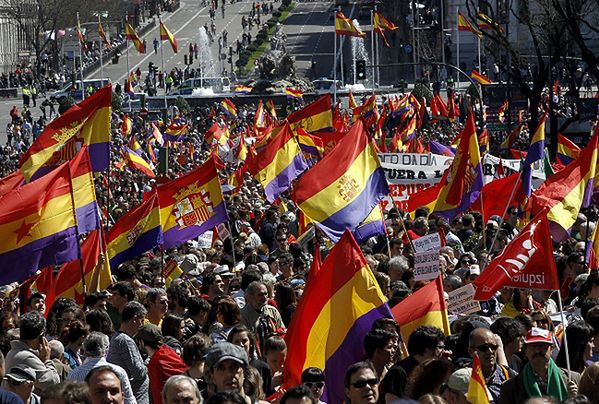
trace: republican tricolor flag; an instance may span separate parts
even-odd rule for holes
[[[226,98],[222,101],[221,105],[227,115],[231,118],[236,118],[237,116],[237,109],[235,105],[230,99]]]
[[[174,36],[168,29],[162,21],[160,21],[160,39],[163,40],[168,40],[175,54],[176,53],[178,52],[178,46],[176,38]]]

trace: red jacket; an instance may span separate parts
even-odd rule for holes
[[[150,386],[150,393],[153,404],[162,404],[163,402],[161,394],[163,386],[170,376],[182,374],[189,368],[178,355],[171,348],[164,344],[157,350],[151,358],[147,366],[148,370]]]

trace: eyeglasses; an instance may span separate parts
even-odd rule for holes
[[[483,344],[475,348],[477,350],[483,352],[488,351],[489,349],[494,352],[495,351],[498,349],[498,345],[496,344]]]
[[[325,382],[306,382],[303,384],[309,388],[314,388],[312,387],[320,388],[324,387]]]
[[[361,379],[363,380],[359,380],[352,383],[351,384],[353,387],[358,389],[363,388],[367,385],[371,387],[378,385],[378,380],[376,379]]]

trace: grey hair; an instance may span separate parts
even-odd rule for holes
[[[64,347],[62,343],[58,340],[52,340],[48,342],[48,343],[50,347],[50,359],[60,359],[64,353]]]
[[[170,388],[179,384],[186,381],[191,384],[194,390],[196,396],[200,404],[202,404],[203,400],[199,389],[196,382],[193,378],[183,375],[175,375],[170,377],[165,383],[162,390],[162,399],[165,404],[167,404],[167,393]]]
[[[388,267],[394,267],[398,269],[403,272],[409,270],[410,265],[408,259],[402,255],[398,255],[390,259],[388,263]]]
[[[104,334],[100,332],[94,331],[89,334],[84,341],[82,347],[84,352],[87,357],[100,358],[106,356],[109,346],[109,338]]]

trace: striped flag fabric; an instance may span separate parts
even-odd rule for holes
[[[149,163],[141,156],[125,145],[123,148],[123,156],[125,160],[127,165],[132,168],[136,169],[140,171],[149,177],[154,178],[157,176],[154,172],[154,167]]]
[[[144,54],[146,51],[145,46],[143,42],[138,35],[130,23],[126,22],[124,32],[125,30],[125,35],[127,40],[131,40],[133,43],[135,47],[138,52]]]
[[[287,119],[293,131],[296,127],[301,127],[308,132],[314,132],[327,130],[333,127],[333,117],[331,107],[331,94],[325,94],[325,95],[307,105],[303,108],[290,114]]]
[[[72,189],[69,164],[65,164],[38,179],[7,193],[0,198],[0,265],[3,269],[0,273],[0,284],[8,284],[25,280],[33,275],[38,269],[75,260],[79,257],[75,211],[72,198]]]
[[[101,220],[99,214],[99,208],[96,197],[91,164],[88,147],[84,145],[81,149],[69,163],[71,174],[71,178],[73,194],[73,200],[76,213],[78,230],[79,234],[85,234],[101,227]]]
[[[135,258],[161,244],[163,239],[160,216],[160,212],[157,195],[154,193],[141,204],[120,218],[107,234],[107,253],[111,268],[117,269],[119,265],[127,261]]]
[[[399,27],[387,19],[379,12],[375,11],[373,15],[374,25],[373,23],[374,28],[374,32],[379,34],[381,36],[386,47],[390,48],[391,46],[388,41],[385,35],[385,31],[389,31],[393,32],[399,29]]]
[[[20,169],[27,181],[44,173],[57,166],[56,161],[60,162],[63,149],[75,142],[79,142],[88,146],[94,173],[108,170],[109,158],[109,146],[111,138],[112,89],[110,83],[74,106],[48,124],[42,133],[22,156],[19,163]],[[74,152],[68,157],[73,158]]]
[[[400,326],[402,338],[406,342],[412,332],[420,326],[424,325],[437,327],[443,331],[446,335],[450,335],[450,329],[447,308],[444,296],[442,277],[440,276],[416,291],[391,309],[391,311],[395,319]]]
[[[151,124],[151,134],[160,146],[163,146],[164,144],[164,139],[162,134],[153,121]]]
[[[581,149],[576,144],[560,133],[558,133],[557,152],[557,156],[560,162],[564,165],[566,165],[573,161],[580,156]],[[597,186],[598,184],[594,184]]]
[[[164,140],[172,142],[180,142],[184,141],[189,131],[189,124],[184,122],[172,122],[167,128],[162,136],[163,136]]]
[[[356,37],[364,38],[367,34],[363,32],[354,24],[354,22],[348,18],[341,11],[337,11],[335,18],[335,31],[337,35],[351,36]]]
[[[544,115],[542,116],[530,142],[530,144],[523,164],[521,169],[523,173],[522,174],[524,192],[528,196],[530,196],[532,191],[532,164],[537,161],[542,159],[544,155],[545,143],[545,126],[548,115],[548,111],[545,111]]]
[[[108,40],[105,32],[101,23],[100,21],[98,24],[98,33],[102,41],[102,42],[107,49],[111,49],[113,47],[112,46]]]
[[[236,118],[237,116],[237,109],[233,102],[230,99],[226,98],[222,101],[221,105],[226,114],[231,118]]]
[[[338,241],[347,227],[352,231],[363,221],[383,197],[389,193],[389,188],[374,145],[365,132],[362,121],[358,121],[352,127],[348,133],[338,142],[336,146],[298,180],[291,197],[305,216],[311,220],[333,241]]]
[[[161,222],[164,236],[164,244],[163,248],[167,249],[175,247],[189,240],[197,237],[229,219],[227,213],[214,158],[212,157],[201,166],[194,170],[180,177],[158,186],[157,191],[160,207]]]
[[[303,91],[298,89],[290,88],[285,88],[285,93],[287,96],[287,98],[294,99],[299,99],[297,100],[303,99]]]
[[[123,119],[123,121],[121,127],[121,133],[125,136],[129,136],[132,132],[132,121],[128,114],[124,114]]]
[[[296,179],[300,174],[309,168],[308,164],[304,158],[299,144],[295,138],[287,122],[286,122],[277,135],[269,141],[265,148],[258,153],[258,155],[251,159],[248,164],[248,170],[263,187],[267,200],[272,203],[284,192],[288,189],[292,181]]]
[[[480,38],[482,38],[482,32],[476,28],[474,26],[459,10],[458,12],[457,21],[458,31],[463,32],[470,32],[474,34]]]
[[[288,351],[284,368],[285,388],[300,384],[302,371],[308,367],[317,367],[323,370],[325,377],[325,389],[323,401],[333,403],[341,403],[345,399],[343,380],[339,375],[344,374],[348,366],[366,358],[363,345],[363,338],[377,319],[392,318],[387,301],[351,232],[346,230],[317,273],[307,284],[285,337],[287,345],[295,348]]]
[[[471,78],[478,82],[479,84],[484,85],[492,84],[492,80],[475,69],[474,68],[471,72]]]
[[[160,21],[160,39],[163,40],[168,40],[175,54],[176,53],[178,52],[178,46],[177,41],[173,34],[169,31],[164,22]]]
[[[483,374],[481,365],[480,360],[476,353],[473,355],[472,372],[466,396],[468,402],[478,404],[490,404],[490,393],[487,388],[485,378]]]

